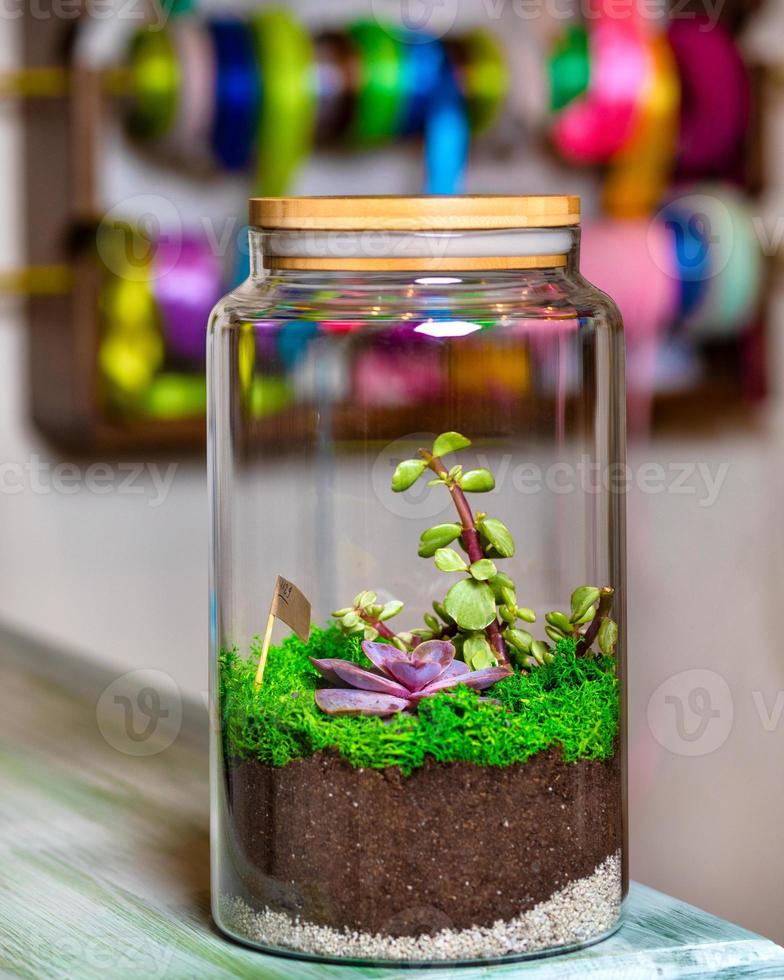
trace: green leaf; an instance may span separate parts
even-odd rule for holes
[[[478,630],[483,629],[495,619],[495,603],[492,589],[485,582],[478,582],[470,578],[465,578],[453,585],[446,596],[444,604],[447,612],[461,629],[468,630]]]
[[[583,618],[599,600],[600,596],[600,590],[592,586],[583,586],[576,589],[571,596],[571,622],[575,623]]]
[[[463,646],[463,655],[465,663],[473,670],[478,670],[483,668],[497,665],[497,660],[489,643],[482,633],[474,633],[465,638]]]
[[[451,637],[451,642],[455,650],[455,657],[459,660],[463,660],[463,651],[464,641],[467,635],[462,633],[457,633],[455,636]]]
[[[459,478],[458,483],[462,490],[469,492],[487,492],[493,490],[495,486],[495,481],[493,475],[489,470],[482,468],[483,469],[470,470],[466,472]]]
[[[593,608],[589,608],[589,609],[583,616],[576,620],[572,619],[572,625],[576,628],[586,624],[590,622],[594,617],[594,612]]]
[[[530,653],[533,641],[533,636],[526,630],[512,628],[514,629],[507,629],[504,633],[504,638],[507,643],[516,649],[524,653]]]
[[[565,635],[563,631],[551,625],[547,625],[545,628],[545,632],[548,637],[555,642],[564,638]]]
[[[536,622],[536,614],[534,610],[526,607],[517,607],[517,616],[525,622],[532,623]]]
[[[354,611],[351,611],[344,616],[343,616],[341,621],[343,626],[347,629],[355,628],[359,624],[360,620],[358,613]]]
[[[501,594],[500,596],[506,605],[513,609],[516,608],[517,601],[516,590],[505,585],[500,590]]]
[[[454,549],[448,548],[439,548],[435,553],[435,564],[441,571],[450,572],[462,572],[467,570],[468,566],[464,560]]]
[[[433,633],[441,631],[441,625],[437,618],[430,613],[424,613],[424,620],[426,624]]]
[[[504,604],[498,606],[498,613],[505,622],[511,625],[517,620],[516,610]]]
[[[515,552],[515,545],[510,531],[500,520],[491,518],[483,518],[479,524],[479,529],[480,533],[495,549],[500,557],[508,558],[513,556]]]
[[[564,613],[557,611],[552,611],[554,612],[547,613],[545,618],[547,623],[556,628],[565,634],[569,634],[571,631],[571,624],[569,619]]]
[[[397,600],[391,600],[384,605],[378,617],[382,622],[389,619],[400,613],[404,606],[404,602]]]
[[[603,619],[598,631],[597,638],[598,646],[602,653],[608,656],[613,655],[618,637],[618,625],[611,619],[607,617]]]
[[[531,653],[539,664],[544,664],[552,662],[553,656],[548,645],[542,641],[534,640],[531,646]]]
[[[425,468],[425,464],[424,460],[418,459],[409,459],[401,462],[397,467],[393,475],[392,480],[391,487],[394,492],[401,492],[410,488],[422,474]]]
[[[333,612],[332,615],[335,619],[340,619],[347,614],[352,611],[352,607],[345,607],[340,609]]]
[[[450,624],[453,622],[446,612],[443,603],[437,602],[439,601],[434,601],[432,604],[433,609],[435,612],[445,623]]]
[[[372,591],[366,590],[359,593],[354,599],[354,606],[363,609],[375,603],[377,599],[377,594]]]
[[[443,433],[437,437],[433,445],[432,452],[432,456],[439,457],[471,446],[471,441],[459,433],[452,431]]]
[[[513,580],[503,571],[499,571],[490,583],[496,598],[499,602],[503,601],[502,592],[503,588],[510,588],[514,591],[515,587]],[[481,527],[481,522],[479,526]]]
[[[431,527],[422,533],[418,553],[420,557],[432,557],[439,548],[447,546],[460,536],[462,529],[460,524],[448,523]]]
[[[488,559],[481,559],[472,563],[469,568],[469,572],[474,579],[481,581],[485,581],[494,577],[497,573],[496,567],[492,561]]]
[[[378,630],[371,626],[366,626],[364,629],[364,633],[363,635],[365,640],[374,641],[378,636]]]

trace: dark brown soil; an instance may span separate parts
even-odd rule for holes
[[[336,756],[321,754],[276,769],[250,760],[228,768],[232,859],[245,891],[254,904],[292,913],[319,924],[396,935],[435,932],[443,928],[465,928],[511,918],[547,898],[570,881],[586,876],[621,846],[621,785],[618,761],[564,763],[558,750],[550,750],[509,768],[481,767],[465,763],[440,764],[431,760],[406,778],[397,770],[356,769]]]

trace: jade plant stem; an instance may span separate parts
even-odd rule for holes
[[[588,627],[577,642],[576,651],[578,655],[585,653],[591,646],[595,640],[603,619],[609,616],[613,600],[614,590],[612,587],[603,587],[600,591],[600,596],[598,606],[594,617]]]
[[[476,528],[473,512],[460,486],[448,477],[448,470],[440,459],[424,449],[419,449],[419,453],[430,470],[444,481],[451,495],[461,523],[462,536],[469,559],[472,563],[485,558],[479,534]],[[497,620],[493,620],[486,629],[487,639],[497,656],[499,663],[507,665],[510,661],[506,646]]]
[[[389,640],[394,640],[396,635],[384,622],[367,614],[366,611],[358,610],[359,617],[369,626],[375,629],[379,635]]]

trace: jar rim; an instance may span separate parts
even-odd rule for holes
[[[251,226],[266,229],[286,229],[332,231],[402,230],[409,231],[437,231],[542,228],[574,226],[580,224],[580,198],[576,195],[526,195],[358,196],[256,197],[249,200],[249,217]]]

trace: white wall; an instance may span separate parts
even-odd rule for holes
[[[755,429],[708,439],[659,442],[632,450],[631,463],[680,461],[730,465],[716,504],[702,508],[697,495],[633,493],[629,512],[631,872],[640,879],[784,941],[784,852],[781,847],[784,799],[779,760],[784,749],[784,716],[772,725],[765,712],[784,706],[781,610],[783,605],[781,428],[776,403]],[[58,462],[27,424],[24,323],[16,304],[4,301],[0,309],[0,461],[5,492],[0,493],[0,616],[5,622],[119,668],[142,666],[166,669],[186,692],[199,693],[206,684],[207,583],[206,578],[207,514],[203,461],[179,461],[171,490],[159,507],[150,471],[145,474],[141,494],[120,493],[118,477],[108,493],[96,494],[83,485],[74,492],[32,492],[30,475],[17,467]],[[681,754],[694,744],[665,731],[657,743],[647,717],[649,701],[663,680],[689,668],[707,669],[712,701],[723,713],[718,732],[732,704],[735,718],[726,739],[711,752],[697,757]],[[0,267],[17,265],[21,251],[19,127],[12,107],[0,107],[0,199],[5,220],[0,228]],[[300,189],[324,191],[338,175],[337,166],[311,167]],[[6,66],[15,59],[15,22],[0,22],[0,57]],[[653,710],[661,713],[664,693],[688,696],[688,676],[654,697]],[[388,159],[362,185],[389,183]],[[523,172],[506,172],[504,186],[524,189]],[[413,189],[402,171],[396,171],[395,190]],[[88,479],[88,461],[79,463],[79,480]],[[21,492],[11,492],[19,476],[27,485]],[[777,356],[774,375],[781,378],[781,358]],[[725,678],[730,694],[729,702],[719,680]],[[692,729],[700,719],[686,715]]]

